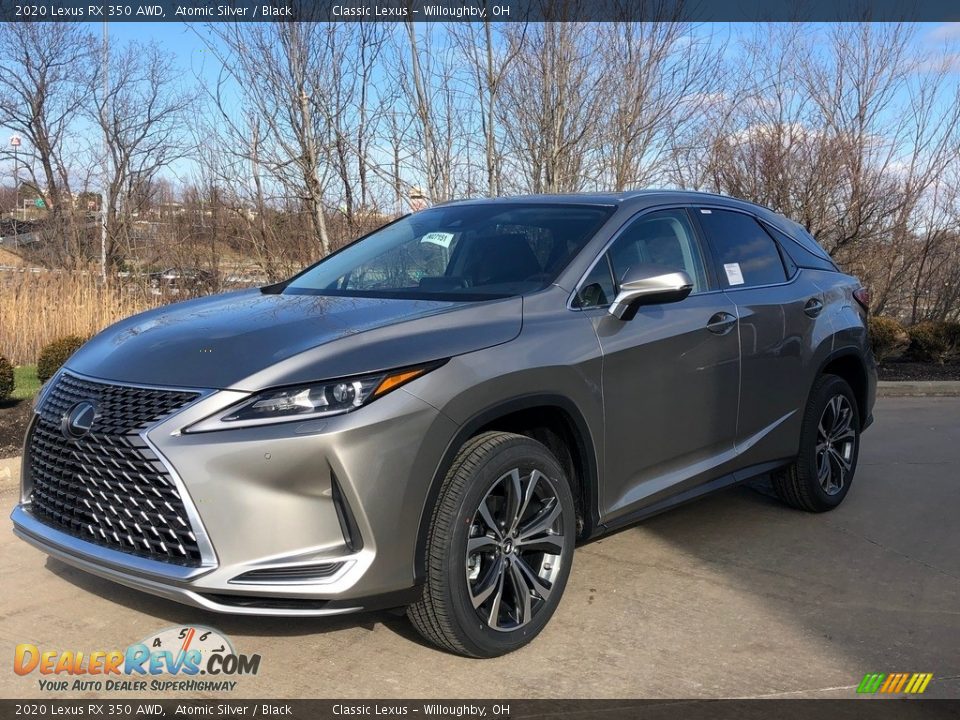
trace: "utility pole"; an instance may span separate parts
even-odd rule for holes
[[[101,197],[101,280],[106,284],[107,276],[107,232],[108,216],[107,212],[108,194],[107,184],[109,177],[109,146],[108,133],[109,122],[103,121],[103,181]],[[109,95],[109,46],[108,23],[105,19],[103,25],[103,52],[102,61],[104,104],[103,112],[106,113]],[[102,117],[102,121],[108,119]]]
[[[13,135],[10,139],[10,144],[13,148],[14,156],[14,183],[15,195],[13,217],[13,223],[14,235],[17,236],[16,221],[16,215],[19,203],[19,178],[18,151],[22,141],[19,135]]]

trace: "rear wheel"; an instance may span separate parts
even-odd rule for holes
[[[777,495],[786,503],[794,507],[812,512],[823,512],[837,507],[844,499],[853,480],[857,464],[860,440],[860,420],[856,400],[848,383],[836,375],[824,375],[818,379],[811,391],[807,404],[801,430],[799,455],[792,465],[773,474],[772,483]]]
[[[426,584],[422,598],[408,609],[408,617],[424,637],[442,648],[473,657],[491,657],[510,652],[530,642],[543,629],[558,605],[570,572],[576,529],[574,504],[568,482],[556,458],[541,444],[524,436],[492,431],[471,439],[459,452],[444,481],[429,533]]]

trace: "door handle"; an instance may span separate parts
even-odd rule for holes
[[[718,335],[725,335],[733,328],[737,321],[737,317],[729,313],[720,311],[716,313],[709,319],[706,327],[711,332]]]
[[[823,303],[818,297],[813,297],[808,300],[804,307],[804,313],[811,318],[816,318],[821,312],[823,308]]]

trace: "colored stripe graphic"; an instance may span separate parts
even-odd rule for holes
[[[882,673],[867,673],[863,679],[857,690],[858,693],[874,693],[878,691],[882,682],[886,677],[886,675]]]
[[[858,686],[856,692],[862,694],[872,694],[876,693],[893,694],[903,693],[910,694],[920,694],[924,692],[932,679],[933,673],[867,673]]]

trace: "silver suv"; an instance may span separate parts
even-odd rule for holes
[[[816,513],[837,507],[849,491],[857,464],[860,433],[870,423],[877,376],[867,340],[865,289],[838,268],[803,227],[759,206],[708,194],[645,191],[617,194],[546,196],[451,203],[398,219],[283,283],[170,305],[120,322],[86,344],[43,389],[25,443],[21,501],[12,515],[17,535],[66,563],[135,588],[211,611],[264,615],[327,615],[403,606],[420,632],[443,649],[486,658],[509,652],[536,638],[561,601],[576,544],[726,486],[766,473],[786,504]]]

